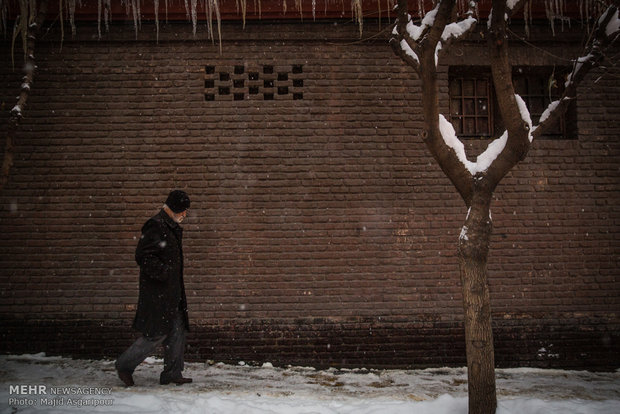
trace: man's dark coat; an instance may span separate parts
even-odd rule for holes
[[[189,331],[187,306],[183,277],[182,228],[168,216],[163,209],[158,214],[147,221],[142,228],[142,234],[136,250],[135,257],[136,261],[140,267],[139,292],[138,305],[133,327],[147,337],[154,337],[169,334],[173,321],[179,309],[182,313],[185,326]]]

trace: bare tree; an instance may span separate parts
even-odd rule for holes
[[[439,111],[439,92],[437,80],[437,61],[453,42],[463,39],[477,25],[474,16],[475,2],[469,2],[469,11],[457,20],[456,0],[439,0],[433,10],[426,13],[419,24],[415,24],[409,14],[407,0],[398,0],[396,23],[390,43],[396,54],[417,72],[421,80],[424,121],[424,129],[421,134],[431,153],[461,196],[468,210],[458,243],[458,255],[463,296],[465,334],[468,373],[469,413],[494,414],[497,407],[494,354],[487,262],[492,224],[490,209],[493,192],[501,180],[516,164],[525,159],[533,139],[541,135],[566,109],[570,101],[575,98],[577,86],[589,70],[599,65],[604,56],[603,50],[618,38],[618,0],[614,0],[598,20],[583,56],[577,59],[569,76],[563,96],[551,104],[543,114],[538,125],[533,125],[526,104],[515,92],[512,81],[507,30],[507,20],[524,5],[525,0],[493,0],[488,33],[488,46],[491,58],[490,65],[500,113],[506,128],[504,134],[492,142],[475,162],[468,161],[462,144],[449,121]]]

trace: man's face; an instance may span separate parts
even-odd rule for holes
[[[173,213],[173,217],[172,217],[175,222],[179,224],[186,218],[187,214],[187,210],[184,211],[179,213]]]

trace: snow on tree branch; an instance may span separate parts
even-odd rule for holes
[[[473,10],[471,13],[468,13],[468,17],[464,20],[458,22],[454,22],[450,24],[445,27],[441,37],[442,42],[446,43],[462,37],[466,34],[472,30],[477,21],[471,14],[473,14]]]
[[[420,42],[434,24],[439,6],[438,4],[434,9],[425,14],[424,18],[419,26],[415,25],[411,20],[411,15],[407,14],[409,20],[407,26],[406,25],[407,32],[413,41]]]
[[[419,25],[414,24],[412,20],[412,16],[406,12],[406,5],[401,4],[398,8],[399,12],[399,16],[393,29],[391,43],[395,53],[411,66],[418,70],[422,51],[420,45],[428,40],[428,37],[435,23],[441,2],[438,2],[435,8],[425,14]],[[454,41],[464,36],[473,30],[477,22],[473,16],[476,5],[475,1],[470,1],[468,10],[466,14],[467,18],[457,22],[453,22],[445,26],[434,50],[435,66],[438,64],[438,56],[440,52],[445,52],[450,44]]]
[[[620,24],[619,11],[616,9],[611,18],[609,22],[605,27],[606,27],[605,33],[609,39],[615,36],[617,37],[620,31]],[[613,39],[612,42],[614,41]]]
[[[620,36],[620,20],[618,7],[612,4],[598,19],[590,40],[586,47],[585,54],[574,61],[572,72],[568,76],[565,85],[565,90],[560,100],[552,101],[542,114],[538,125],[533,127],[532,134],[535,137],[542,135],[546,129],[556,121],[564,112],[570,101],[576,98],[577,90],[578,86],[590,70],[598,66],[604,59],[606,49],[617,41]]]
[[[436,68],[438,58],[437,54],[454,40],[468,33],[474,26],[476,20],[471,16],[476,3],[470,2],[470,11],[467,19],[461,22],[450,23],[455,4],[454,0],[440,0],[431,11],[425,13],[419,25],[413,23],[411,15],[407,13],[408,8],[406,0],[399,0],[397,8],[398,14],[390,43],[396,54],[417,71],[421,72],[420,63],[424,58],[434,58]]]
[[[407,11],[407,1],[399,1],[398,12],[390,43],[395,53],[406,63],[417,71],[419,70],[420,60],[419,55],[421,51],[419,46],[422,41],[427,35],[435,21],[435,17],[439,8],[439,4],[432,10],[425,14],[419,26],[412,22],[412,16]]]
[[[466,14],[467,18],[463,20],[446,25],[441,36],[441,41],[438,42],[435,53],[435,67],[438,63],[438,56],[440,52],[445,52],[453,41],[460,39],[469,33],[475,28],[477,21],[473,16],[476,5],[472,0],[469,4],[469,9]]]
[[[523,7],[528,1],[529,0],[507,0],[506,5],[507,10],[509,14],[508,18],[509,17],[515,13]]]
[[[475,162],[471,162],[467,158],[464,146],[462,142],[458,137],[452,125],[441,113],[439,116],[439,123],[441,135],[446,145],[452,149],[461,163],[462,163],[472,176],[476,176],[477,174],[486,172],[492,164],[502,152],[506,145],[508,138],[508,132],[506,131],[498,138],[489,143],[486,150],[478,156]],[[519,95],[515,95],[522,118],[531,128],[532,123],[530,115],[525,103]],[[530,141],[533,140],[530,133]]]
[[[524,14],[524,20],[526,24],[526,32],[529,33],[528,10],[527,5],[531,8],[531,4],[532,0],[506,0],[505,7],[504,20],[507,21],[520,10],[525,7]],[[492,7],[488,16],[487,27],[490,28],[492,19],[493,11]]]
[[[527,125],[528,135],[528,139],[531,143],[533,139],[531,132],[533,128],[532,126],[532,122],[530,113],[524,100],[519,95],[515,94],[515,97],[523,123]]]
[[[36,39],[45,20],[47,13],[48,4],[47,0],[42,0],[38,9],[33,12],[32,21],[28,24],[26,33],[24,37],[26,43],[24,48],[25,60],[23,68],[24,75],[22,81],[20,92],[15,106],[11,109],[5,141],[4,155],[0,172],[0,190],[5,186],[8,181],[10,171],[13,164],[15,134],[22,120],[25,107],[29,97],[36,70],[37,69],[34,52]]]

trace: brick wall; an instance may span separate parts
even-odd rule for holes
[[[53,33],[37,44],[38,72],[16,147],[16,158],[9,183],[0,194],[0,353],[41,352],[87,357],[115,357],[136,335],[129,330],[137,297],[137,269],[132,256],[142,223],[157,211],[171,188],[184,188],[192,197],[192,209],[185,225],[186,285],[193,331],[189,334],[189,358],[325,366],[416,366],[465,365],[456,241],[467,210],[418,137],[422,124],[418,77],[393,55],[384,38],[359,43],[355,24],[290,23],[275,25],[253,22],[243,31],[233,23],[225,25],[223,53],[200,33],[194,39],[186,24],[163,27],[157,44],[151,27],[145,24],[135,41],[132,26],[116,25],[105,39],[96,41],[96,27],[80,25],[77,38],[65,38],[62,47]],[[535,142],[529,156],[498,187],[492,209],[495,228],[489,261],[497,366],[544,366],[597,369],[618,367],[620,287],[617,271],[620,251],[619,167],[620,90],[615,69],[594,72],[580,92],[578,106],[579,140]],[[2,133],[20,84],[20,75],[11,70],[9,41],[1,48],[0,91]],[[484,64],[484,46],[469,44],[445,61],[451,64]],[[533,57],[530,49],[518,49],[515,63],[549,64],[550,57]],[[441,68],[442,91],[447,94],[447,66]],[[367,24],[365,36],[380,31]],[[554,51],[569,54],[564,44]]]

